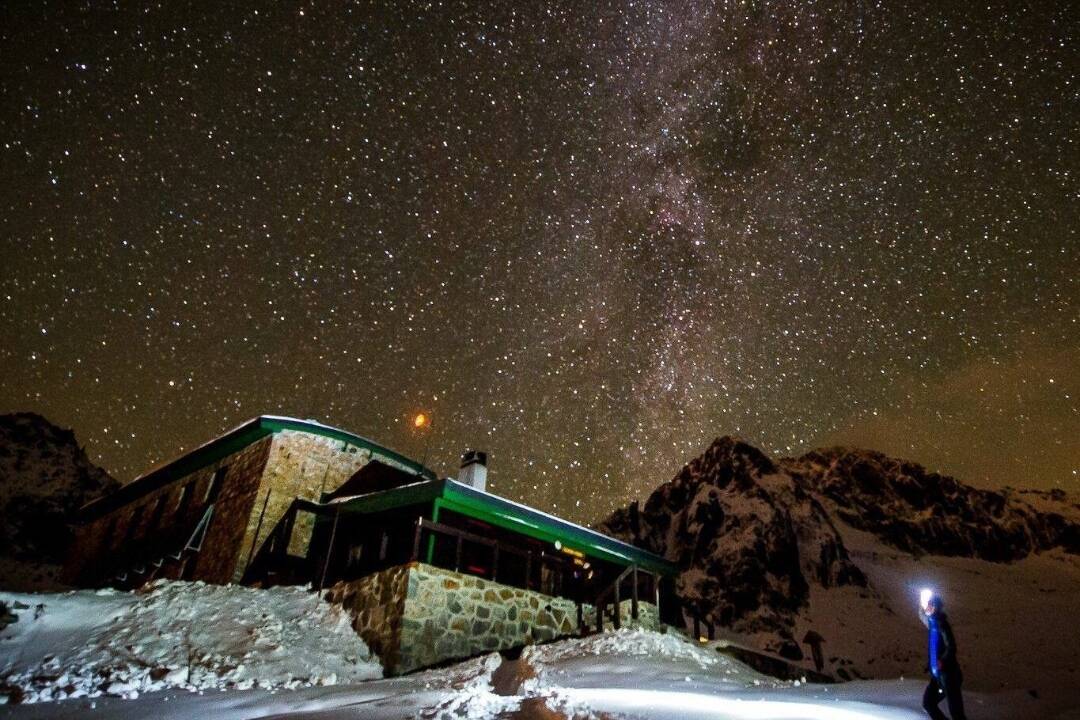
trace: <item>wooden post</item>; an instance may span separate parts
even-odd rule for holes
[[[429,533],[426,555],[426,562],[433,565],[436,539],[436,532]],[[441,500],[438,498],[434,501],[431,519],[431,523],[439,523],[441,506]]]
[[[326,553],[323,569],[316,594],[317,599],[324,585],[333,551],[340,514],[340,505],[335,509],[335,513],[330,538]]]
[[[285,557],[288,553],[288,549],[295,526],[296,517],[298,513],[295,505],[293,505],[288,512],[280,540],[281,545],[280,549],[280,556]]]
[[[412,561],[417,562],[419,559],[420,546],[423,526],[423,520],[422,516],[417,518],[415,531],[412,557]]]
[[[389,537],[384,529],[382,532],[379,558],[380,562],[385,560],[387,552]]]
[[[463,536],[459,535],[457,537],[455,553],[455,572],[459,572],[461,566],[463,551]]]
[[[493,581],[497,581],[497,575],[499,559],[499,547],[496,543],[493,547],[493,556],[492,579]]]
[[[621,579],[616,582],[614,588],[614,626],[616,630],[621,629],[621,594],[620,590],[621,584]]]
[[[531,581],[532,559],[532,552],[528,551],[526,558],[525,589],[527,590],[531,589]],[[579,617],[581,612],[580,602],[579,604]],[[579,618],[579,628],[580,626],[580,616]]]
[[[271,494],[271,490],[268,489],[252,540],[251,546],[245,563],[244,574],[245,574],[251,563],[255,552],[257,540],[260,533],[269,499]],[[187,498],[187,493],[183,496]]]

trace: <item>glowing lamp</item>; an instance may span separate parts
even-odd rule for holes
[[[930,588],[925,588],[920,591],[920,607],[926,609],[929,605],[930,601],[933,596],[933,592]]]
[[[418,413],[415,417],[413,421],[414,427],[418,429],[422,428],[426,426],[430,423],[430,418],[424,413]]]

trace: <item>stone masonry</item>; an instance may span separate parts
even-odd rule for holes
[[[353,626],[369,646],[381,659],[387,675],[398,675],[445,661],[580,634],[576,604],[570,600],[512,587],[420,563],[408,563],[354,581],[338,583],[326,594],[329,601],[341,604],[354,615]],[[640,602],[638,625],[659,628],[655,605]],[[586,623],[591,625],[595,610],[586,604],[583,608]],[[624,601],[622,617],[628,620],[630,613],[629,601]]]
[[[114,573],[141,567],[149,573],[135,578],[182,577],[214,583],[241,582],[254,557],[297,498],[318,501],[322,492],[338,487],[373,458],[372,450],[347,441],[300,430],[282,430],[261,438],[222,458],[181,476],[75,528],[76,536],[66,563],[65,578],[71,584],[92,586],[112,583]],[[179,550],[188,535],[212,505],[212,511],[200,551],[175,561],[166,556],[164,564],[155,567],[147,563]],[[309,513],[298,514],[290,541],[289,554],[305,557],[315,519]],[[390,456],[376,451],[373,456],[384,464],[410,471]],[[223,471],[214,499],[209,494],[217,471]]]
[[[219,468],[227,466],[228,472],[214,506],[213,516],[199,555],[184,561],[195,566],[187,570],[191,577],[218,583],[228,582],[234,575],[241,548],[242,529],[250,516],[271,445],[271,438],[266,437],[213,464],[207,466],[76,528],[65,571],[68,583],[95,585],[107,580],[112,569],[123,569],[126,557],[137,558],[144,547],[179,530],[192,528],[206,510],[211,480]],[[155,576],[177,578],[183,567],[171,561]]]
[[[259,487],[238,548],[242,555],[241,561],[236,563],[231,580],[240,583],[253,550],[257,551],[284,516],[295,499],[319,500],[322,492],[332,490],[343,483],[372,458],[370,450],[341,441],[305,432],[286,430],[274,434]],[[290,555],[305,556],[313,527],[313,516],[302,514],[297,517],[289,548]],[[386,464],[392,461],[380,455],[378,459]]]

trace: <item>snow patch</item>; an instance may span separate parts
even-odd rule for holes
[[[261,589],[159,580],[136,592],[80,591],[63,594],[0,594],[11,605],[24,605],[18,620],[0,634],[0,684],[24,703],[106,695],[135,699],[139,694],[169,688],[206,689],[289,689],[359,681],[382,677],[382,667],[351,627],[348,614],[324,602],[309,589],[290,587]]]
[[[721,662],[721,657],[717,653],[698,646],[675,634],[665,634],[638,628],[617,630],[553,644],[528,646],[523,652],[522,658],[538,669],[573,657],[606,656],[644,656],[677,660],[687,660],[705,671]]]

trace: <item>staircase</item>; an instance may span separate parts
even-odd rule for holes
[[[139,559],[124,564],[112,577],[112,584],[124,588],[135,588],[160,577],[183,579],[187,568],[192,559],[201,549],[213,512],[213,505],[209,505],[192,532],[187,536],[182,545],[178,543],[174,544],[171,549],[165,549],[149,552]]]

